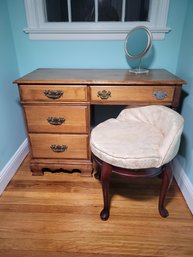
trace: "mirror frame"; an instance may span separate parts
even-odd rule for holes
[[[143,26],[138,26],[129,31],[125,39],[124,49],[127,56],[133,59],[136,59],[141,58],[151,49],[152,45],[152,35],[150,31],[147,27]],[[132,54],[128,52],[127,47],[128,40],[132,33],[137,30],[141,30],[140,29],[146,30],[144,31],[146,32],[148,37],[148,41],[146,46],[144,50],[140,53],[135,55],[132,55]]]

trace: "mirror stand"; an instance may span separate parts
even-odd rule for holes
[[[130,69],[129,72],[131,73],[140,74],[147,73],[150,71],[148,69],[142,68],[141,69],[142,58],[140,58],[139,63],[139,67],[138,68]]]

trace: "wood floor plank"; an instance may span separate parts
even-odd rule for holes
[[[100,220],[99,215],[102,208],[102,195],[100,182],[93,177],[82,177],[78,174],[50,173],[46,172],[43,177],[35,177],[30,174],[28,157],[27,157],[0,198],[0,257],[66,257],[127,257],[193,257],[193,220],[190,212],[175,181],[172,182],[171,188],[167,196],[167,207],[170,213],[169,217],[164,219],[159,216],[157,206],[160,183],[160,179],[140,180],[131,181],[113,178],[111,194],[111,214],[109,220],[105,222]]]

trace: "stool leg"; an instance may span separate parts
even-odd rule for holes
[[[170,162],[162,167],[162,175],[161,173],[162,179],[162,183],[160,192],[159,201],[159,212],[161,216],[165,218],[166,217],[170,214],[169,213],[165,207],[164,208],[164,203],[166,196],[167,193],[172,181],[173,177],[172,168],[171,170]]]
[[[93,174],[95,178],[99,180],[100,180],[101,174],[101,168],[98,163],[93,160],[93,169],[92,176]]]
[[[101,219],[103,220],[107,220],[109,217],[109,201],[110,203],[109,194],[109,185],[112,172],[112,166],[110,164],[103,162],[101,172],[101,179],[103,194],[104,207],[100,214]]]

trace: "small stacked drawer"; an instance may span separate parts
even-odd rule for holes
[[[57,163],[57,159],[72,160],[89,160],[89,110],[87,102],[87,87],[83,85],[74,86],[70,85],[20,85],[20,94],[23,105],[31,148],[32,159],[55,159]]]

